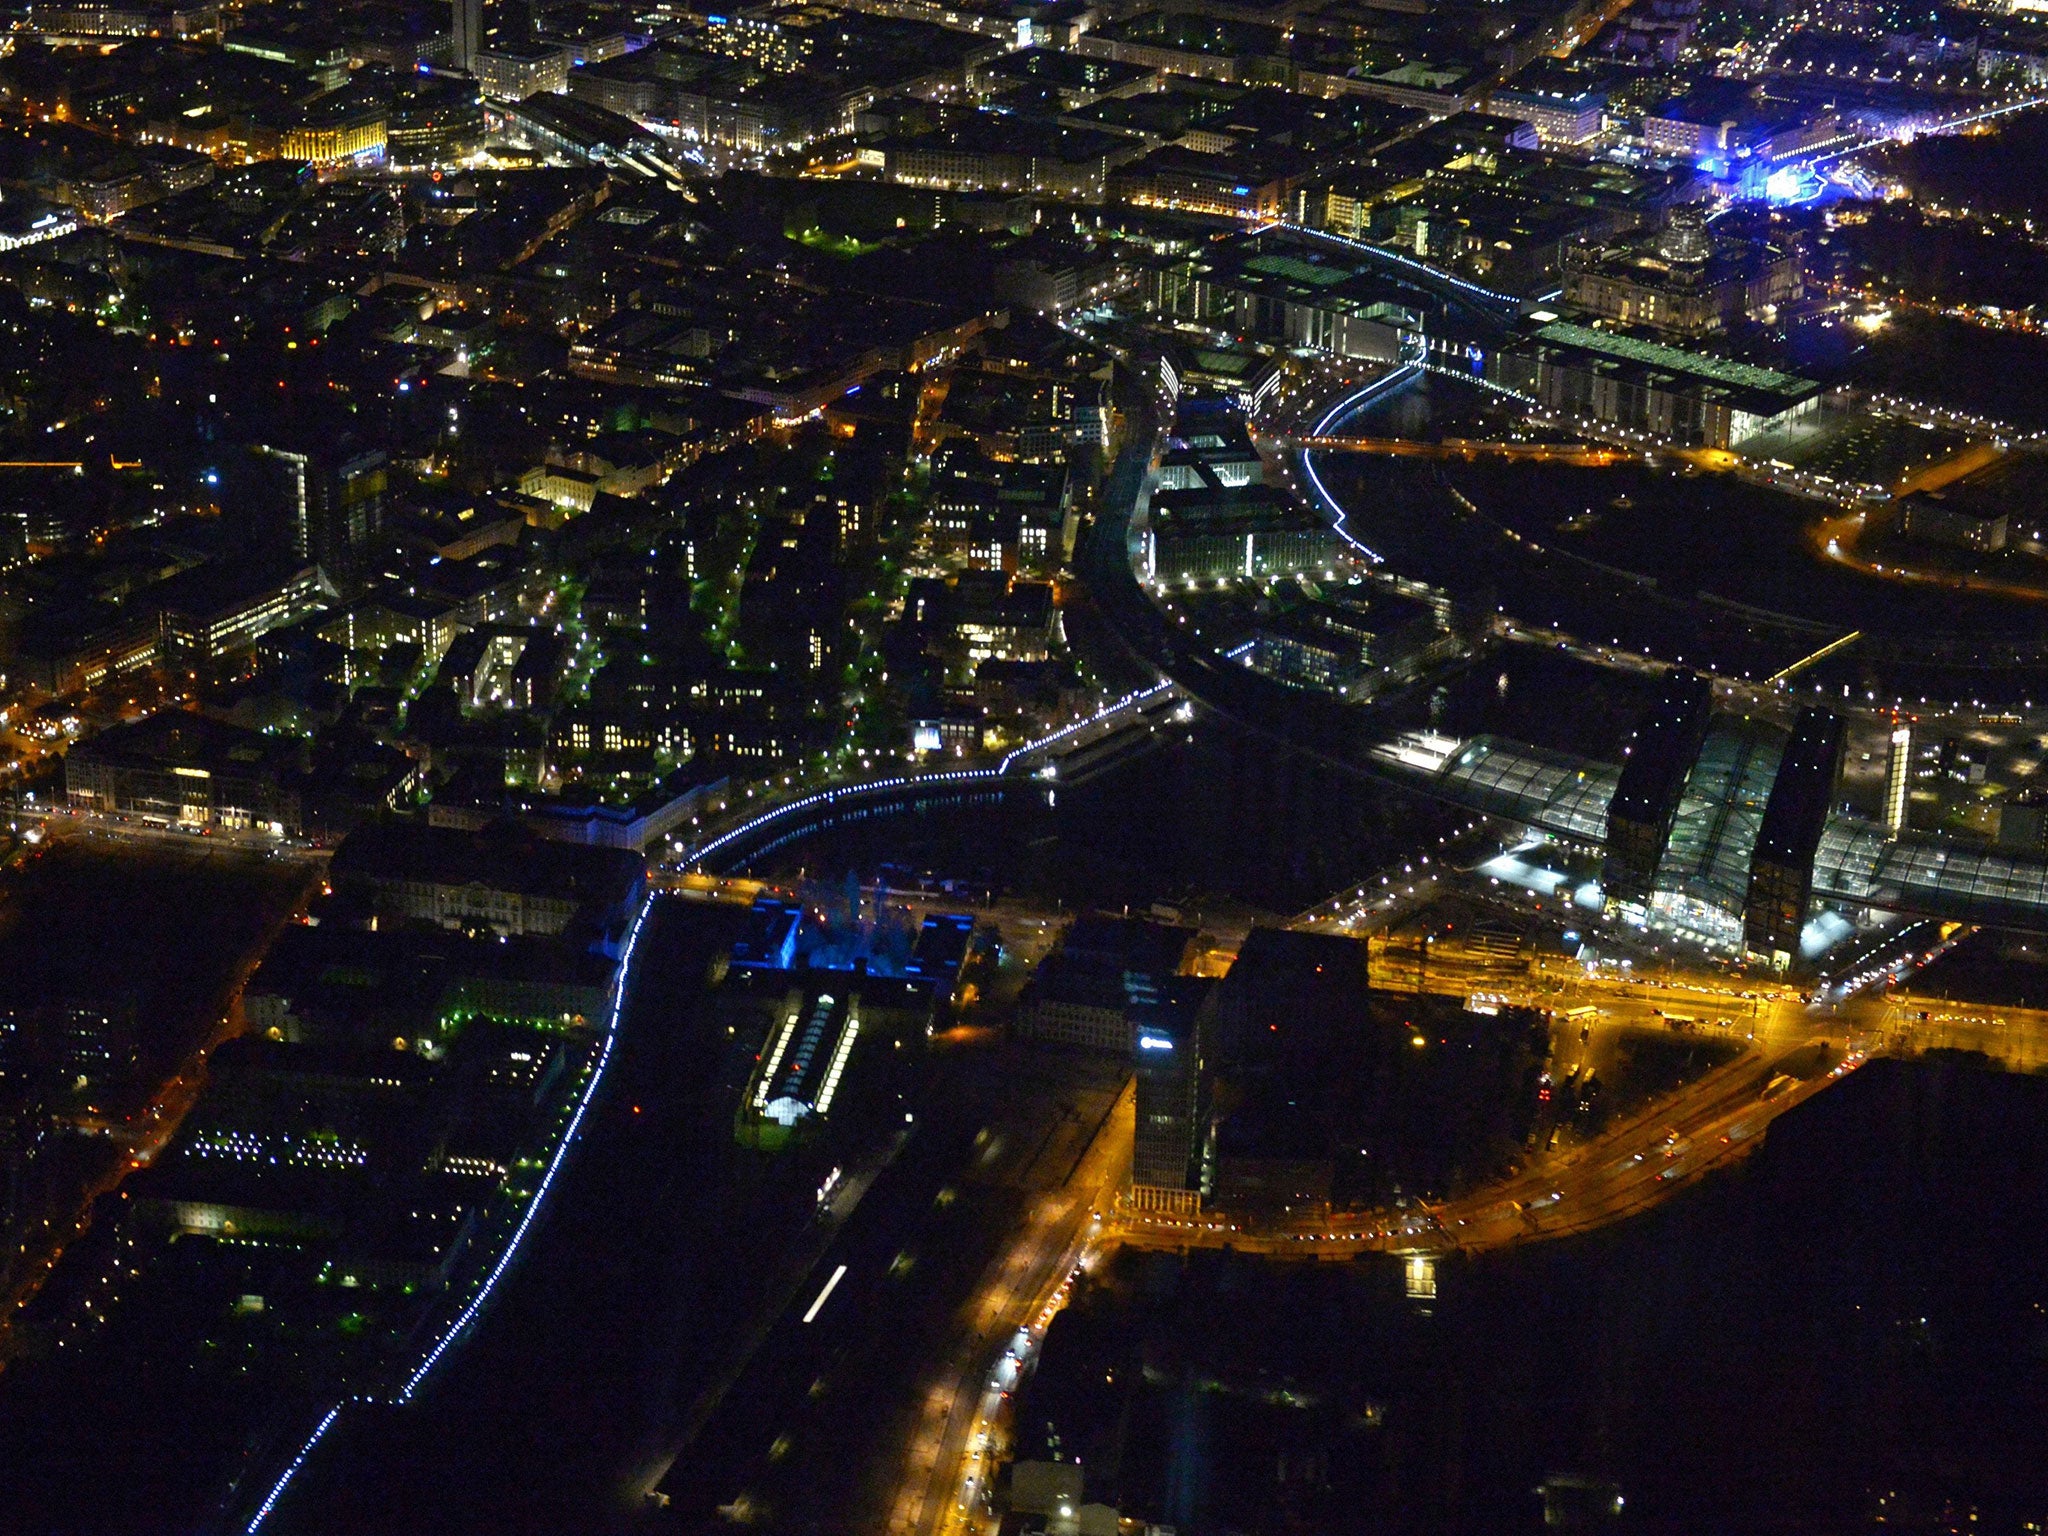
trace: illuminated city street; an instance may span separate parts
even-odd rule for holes
[[[0,1524],[25,1536],[1537,1536],[2040,1536],[2048,1519],[2048,633],[2048,15],[2038,6],[1592,0],[1235,6],[1185,0],[757,0],[718,11],[589,0],[140,0],[120,8],[35,0],[0,35]]]

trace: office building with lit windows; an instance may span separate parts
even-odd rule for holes
[[[1276,486],[1249,484],[1238,486],[1202,486],[1160,491],[1153,496],[1146,540],[1146,575],[1154,582],[1165,583],[1232,578],[1265,578],[1334,571],[1351,563],[1350,547],[1328,520]]]
[[[484,97],[499,101],[518,101],[543,93],[561,93],[568,89],[571,57],[570,50],[555,44],[502,41],[487,49],[480,49],[475,53],[474,72]]]
[[[254,452],[275,470],[270,492],[282,514],[293,553],[334,573],[351,572],[382,526],[389,458],[383,450],[325,446],[302,434],[287,440],[255,445]]]
[[[283,837],[301,832],[300,798],[295,785],[297,744],[239,729],[203,716],[173,711],[109,729],[74,746],[65,758],[65,793],[71,809],[194,830],[259,830]]]
[[[1187,1213],[1199,1209],[1202,1189],[1202,1165],[1206,1126],[1207,1082],[1205,1072],[1207,1001],[1214,983],[1194,978],[1179,978],[1156,998],[1131,1007],[1135,1117],[1130,1197],[1138,1209]]]
[[[325,611],[338,601],[337,591],[317,564],[282,569],[222,562],[203,565],[163,582],[148,595],[162,607],[162,660],[170,666],[197,666],[248,653],[263,635]]]
[[[1016,1029],[1019,1038],[1135,1059],[1140,1019],[1169,1000],[1192,955],[1196,930],[1146,920],[1093,916],[1076,919],[1055,949],[1039,966],[1021,997]]]
[[[1553,319],[1531,317],[1532,329],[1485,354],[1486,378],[1560,416],[1585,418],[1638,432],[1667,443],[1725,450],[1819,410],[1824,393],[1819,383],[1764,367]]]

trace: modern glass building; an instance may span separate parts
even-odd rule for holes
[[[1986,849],[1927,833],[1895,832],[1836,803],[1836,770],[1841,754],[1841,721],[1823,711],[1806,711],[1791,733],[1771,721],[1731,715],[1713,716],[1683,778],[1669,832],[1656,852],[1654,881],[1644,915],[1651,927],[1722,953],[1754,952],[1784,966],[1816,917],[1834,911],[1859,928],[1877,911],[2048,933],[2048,854]],[[1628,769],[1484,734],[1460,741],[1416,732],[1376,749],[1375,759],[1447,801],[1512,823],[1613,864],[1616,796]]]
[[[1768,798],[1779,771],[1785,733],[1767,723],[1744,717],[1721,717],[1710,724],[1686,781],[1657,872],[1649,913],[1657,925],[1713,949],[1739,950],[1743,945],[1745,909],[1753,857]]]

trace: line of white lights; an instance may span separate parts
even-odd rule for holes
[[[1007,772],[1017,758],[1043,749],[1073,734],[1103,721],[1128,708],[1139,707],[1173,689],[1174,684],[1169,681],[1127,695],[1090,716],[1067,725],[1014,749],[1001,760],[998,771]]]
[[[1494,291],[1423,262],[1386,248],[1282,219],[1281,227],[1311,238],[1329,241],[1409,268],[1431,279],[1445,282],[1487,301],[1519,308],[1523,301],[1515,296]]]
[[[614,1050],[635,949],[654,901],[644,901],[629,928],[607,1006],[604,1034],[595,1063],[555,1150],[508,1241],[468,1304],[457,1315],[391,1401],[401,1404],[409,1401],[456,1340],[475,1319],[516,1257],[573,1145],[604,1076]],[[332,1405],[281,1473],[244,1528],[247,1536],[255,1536],[318,1444],[326,1437],[346,1402]],[[373,1397],[357,1394],[346,1401],[375,1401]]]
[[[1015,748],[995,766],[901,775],[823,789],[769,809],[718,836],[692,852],[688,862],[697,863],[774,822],[806,810],[846,800],[909,788],[995,781],[1009,776],[1016,760],[1162,695],[1174,686],[1170,681],[1126,695],[1085,718]]]
[[[474,1319],[517,1254],[522,1241],[538,1215],[547,1194],[564,1163],[605,1074],[616,1043],[618,1025],[624,1006],[633,954],[654,900],[644,901],[636,913],[626,939],[608,1005],[603,1039],[592,1071],[561,1138],[512,1235],[478,1291],[407,1380],[396,1401],[408,1402],[453,1342]]]
[[[814,807],[833,804],[843,800],[904,788],[988,781],[1002,776],[999,768],[972,768],[920,774],[899,775],[820,790],[763,812],[705,844],[690,856],[691,863],[699,862],[734,842],[777,820]]]
[[[1339,422],[1363,409],[1382,395],[1404,387],[1421,374],[1422,364],[1411,362],[1372,382],[1334,405],[1316,425],[1310,436],[1323,437]],[[1301,463],[1304,474],[1333,519],[1333,530],[1373,564],[1384,564],[1384,557],[1359,540],[1347,528],[1347,511],[1328,490],[1314,467],[1312,450],[1302,449]]]
[[[329,1409],[283,1471],[251,1519],[246,1529],[252,1533],[258,1530],[269,1515],[309,1456],[323,1439],[339,1415],[343,1405],[338,1403]]]

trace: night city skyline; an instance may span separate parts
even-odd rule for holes
[[[20,0],[0,31],[0,1526],[28,1536],[1345,1536],[2020,1536],[2048,1529],[2048,395],[2048,13],[2031,0],[651,0]]]

